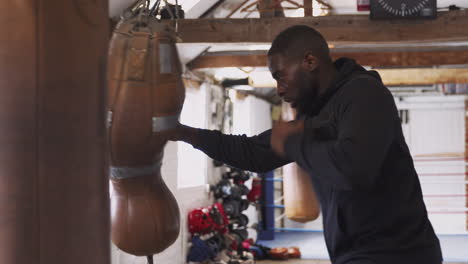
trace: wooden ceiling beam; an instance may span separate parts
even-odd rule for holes
[[[431,20],[369,20],[368,15],[341,15],[317,17],[287,18],[234,19],[182,19],[178,21],[178,33],[184,43],[240,43],[250,42],[270,43],[279,32],[290,26],[300,24],[312,26],[323,34],[330,43],[355,42],[363,43],[368,42],[378,43],[387,42],[422,41],[445,41],[468,40],[468,10],[460,10],[439,13],[437,19]],[[173,20],[167,22],[173,24]]]
[[[380,75],[385,85],[390,86],[401,86],[441,84],[454,83],[468,83],[468,69],[461,69],[449,68],[445,69],[441,68],[436,69],[426,68],[417,68],[413,69],[375,69]],[[250,76],[251,80],[250,82],[254,88],[269,88],[276,87],[276,82],[267,71],[261,74],[259,73]]]
[[[409,52],[334,52],[332,49],[332,56],[334,60],[341,57],[347,57],[355,59],[361,65],[377,67],[411,67],[424,66],[445,65],[468,64],[468,48],[464,50],[432,51],[416,52],[413,51]],[[187,66],[192,69],[230,67],[266,67],[267,57],[265,52],[255,52],[248,54],[210,53],[199,57],[190,62]]]
[[[383,70],[376,69],[379,73],[385,85],[392,86],[403,85],[423,85],[436,84],[459,83],[468,83],[468,69],[452,69],[454,68],[446,69],[439,68],[437,69],[381,69]]]

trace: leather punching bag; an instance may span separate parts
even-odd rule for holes
[[[295,163],[291,163],[283,167],[283,186],[285,213],[287,218],[294,221],[304,223],[317,219],[320,213],[320,204],[314,190],[313,184],[310,175]],[[293,120],[295,114],[293,109],[289,105],[283,104],[282,115],[284,120]]]
[[[313,187],[311,179],[307,172],[302,169],[294,162],[283,167],[283,186],[285,210],[286,217],[291,220],[303,223],[317,219],[320,213],[320,206]]]
[[[111,222],[112,240],[122,251],[139,256],[147,256],[161,252],[175,241],[179,233],[179,210],[176,200],[162,179],[160,170],[165,142],[152,133],[172,128],[177,124],[184,100],[185,90],[181,77],[181,68],[172,31],[165,24],[151,16],[142,16],[123,20],[117,25],[110,42],[108,70],[109,94],[108,130],[110,145],[111,181],[115,191],[111,199]]]

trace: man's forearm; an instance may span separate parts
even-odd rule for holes
[[[192,145],[198,145],[199,141],[198,130],[195,128],[187,126],[181,124],[177,129],[177,132],[173,135],[175,136],[169,140],[179,141],[183,141]]]
[[[238,168],[255,172],[266,172],[281,166],[289,162],[276,154],[270,147],[270,130],[253,137],[248,137],[244,135],[226,135],[217,130],[210,130],[194,128],[180,124],[173,130],[169,132],[169,140],[176,141],[182,141],[190,144],[195,148],[200,150],[211,158]]]

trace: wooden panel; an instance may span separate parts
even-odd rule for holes
[[[37,32],[37,69],[38,75],[36,109],[36,130],[32,132],[37,135],[38,185],[37,183],[39,210],[36,221],[40,229],[39,258],[33,263],[46,264],[66,263],[71,264],[110,264],[109,225],[109,187],[106,151],[106,113],[105,109],[106,97],[106,62],[109,26],[107,1],[81,0],[35,0],[37,19],[34,27]]]
[[[36,159],[37,154],[37,138],[34,133],[36,126],[35,106],[37,95],[36,49],[37,33],[35,29],[36,17],[34,0],[26,0],[24,1],[0,1],[0,134],[0,223],[0,263],[15,263],[19,264],[38,263],[39,255],[39,235],[40,229],[37,220],[38,211],[37,190],[38,175],[36,170],[38,163]]]
[[[267,57],[265,52],[261,54],[243,55],[204,55],[196,58],[186,65],[191,69],[210,68],[235,67],[266,67],[267,61]]]
[[[179,20],[178,28],[180,36],[183,42],[213,43],[232,42],[271,42],[278,33],[288,27],[299,24],[312,26],[323,34],[326,39],[331,42],[377,42],[426,41],[430,42],[435,40],[448,41],[468,39],[468,10],[441,12],[436,20],[414,20],[370,21],[367,15],[347,15],[316,17],[290,18],[235,19],[193,19]]]
[[[331,51],[333,59],[341,57],[347,57],[352,58],[362,65],[377,67],[422,66],[444,65],[465,64],[468,62],[468,49],[464,50],[435,51],[415,52],[337,52]],[[262,53],[256,53],[258,54],[236,55],[224,54],[226,55],[210,54],[198,57],[187,65],[190,69],[205,68],[234,67],[266,67],[266,63],[267,59],[266,52]]]
[[[107,1],[75,0],[23,0],[21,1],[0,1],[0,194],[0,264],[63,264],[110,264],[109,223],[109,183],[107,174],[105,144],[105,70],[109,27]]]

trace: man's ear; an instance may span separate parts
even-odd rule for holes
[[[307,70],[309,71],[313,71],[318,68],[319,62],[318,58],[315,56],[310,52],[306,52],[304,56],[303,63],[303,67]]]

